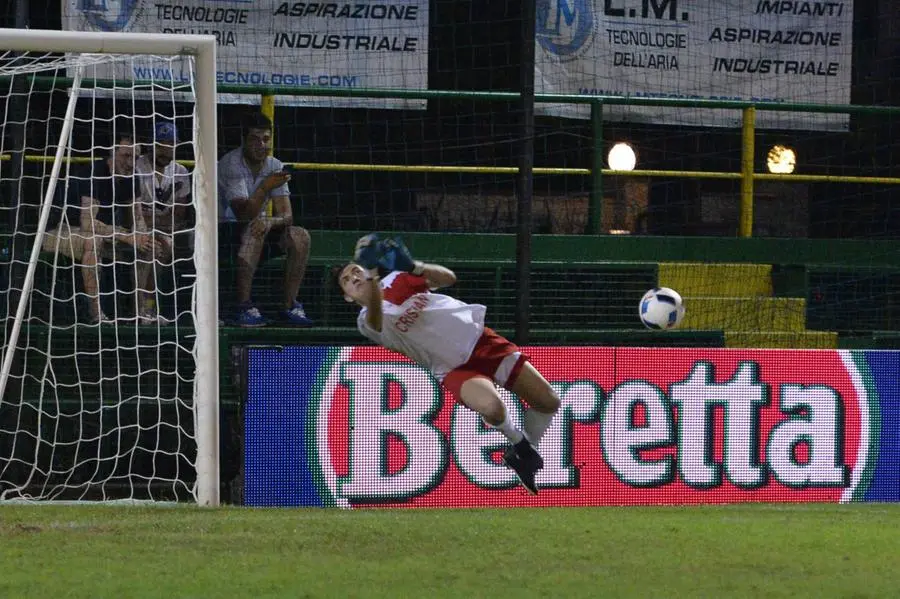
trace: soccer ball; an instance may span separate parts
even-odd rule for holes
[[[641,299],[639,305],[639,314],[641,321],[648,329],[670,329],[678,326],[684,317],[685,311],[683,300],[679,293],[670,288],[662,287],[648,290]]]

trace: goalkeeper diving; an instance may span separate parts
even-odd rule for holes
[[[537,448],[561,403],[555,391],[517,346],[484,324],[486,307],[479,304],[469,304],[434,291],[453,285],[457,279],[453,271],[443,266],[414,260],[408,248],[397,238],[380,239],[376,233],[358,239],[353,261],[339,269],[337,281],[346,301],[357,303],[361,308],[357,321],[360,333],[378,344],[403,354],[430,371],[463,405],[479,414],[488,425],[500,431],[512,444],[503,454],[503,462],[514,471],[522,485],[532,494],[539,492],[534,476],[544,465]],[[495,385],[500,385],[513,393],[528,406],[524,416],[524,430],[518,429],[511,421]]]

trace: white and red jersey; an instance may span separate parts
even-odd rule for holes
[[[485,306],[478,304],[467,304],[449,296],[431,292],[428,288],[425,278],[400,271],[394,271],[381,280],[383,313],[382,328],[380,332],[369,327],[366,321],[367,307],[361,310],[357,323],[361,333],[378,344],[401,353],[430,370],[440,381],[453,369],[467,362],[484,329]]]

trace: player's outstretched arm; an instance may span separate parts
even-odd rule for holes
[[[425,278],[429,288],[436,289],[451,286],[456,283],[457,278],[454,272],[448,268],[441,265],[421,262],[417,260],[416,265],[421,271],[420,275]]]
[[[376,331],[382,331],[383,313],[383,299],[380,280],[376,271],[368,271],[367,278],[372,277],[367,280],[368,286],[365,299],[366,313],[366,321],[369,327]]]
[[[453,285],[457,279],[453,271],[441,265],[426,263],[418,260],[414,260],[411,253],[404,243],[398,238],[383,240],[380,245],[380,255],[379,264],[386,270],[390,271],[397,270],[409,272],[415,275],[424,277],[430,288],[439,288]]]
[[[366,281],[361,285],[362,295],[352,299],[362,304],[366,309],[366,322],[369,327],[377,331],[381,332],[383,318],[382,293],[378,271],[378,265],[380,257],[380,242],[376,234],[370,234],[362,237],[358,240],[355,248],[353,261],[356,269],[355,275],[351,274],[351,281],[353,276],[359,277],[362,272]]]

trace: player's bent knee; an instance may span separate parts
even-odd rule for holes
[[[540,412],[556,414],[561,404],[559,396],[552,387],[548,386],[530,395],[526,396],[526,402],[532,408]]]
[[[505,419],[506,414],[505,409],[501,402],[499,401],[495,404],[491,405],[482,410],[474,410],[481,415],[485,422],[492,426],[499,426]]]
[[[520,373],[510,389],[526,402],[531,408],[544,413],[555,413],[560,407],[560,398],[548,381],[529,363],[525,363]]]
[[[488,423],[496,426],[504,421],[506,411],[493,382],[484,376],[474,376],[465,380],[459,387],[458,392],[455,393],[460,401],[468,408],[480,414]]]
[[[561,404],[560,398],[556,391],[551,388],[549,396],[547,402],[547,406],[553,413],[557,412]]]

